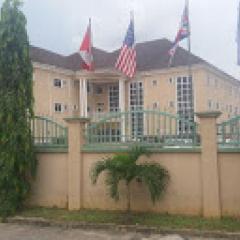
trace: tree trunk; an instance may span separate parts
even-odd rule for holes
[[[129,215],[131,206],[130,189],[130,183],[127,183],[127,212]]]

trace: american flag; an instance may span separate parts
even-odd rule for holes
[[[136,70],[136,54],[135,43],[134,28],[134,24],[133,17],[130,22],[124,42],[122,47],[117,61],[115,67],[128,77],[131,78],[133,78],[135,74]]]

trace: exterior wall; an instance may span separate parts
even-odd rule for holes
[[[203,203],[202,186],[203,182],[201,170],[201,152],[184,153],[180,152],[176,153],[172,152],[154,153],[149,159],[143,158],[139,161],[149,161],[158,162],[168,169],[171,177],[171,180],[165,196],[153,206],[149,194],[143,183],[135,182],[131,185],[131,209],[135,211],[139,211],[143,212],[147,211],[172,214],[195,215],[202,215]],[[35,206],[52,207],[67,208],[68,204],[68,188],[67,153],[38,153],[38,173],[35,181],[32,186],[33,192],[30,200],[30,204]],[[119,187],[120,193],[120,200],[116,202],[109,197],[106,186],[104,182],[104,173],[100,176],[96,185],[92,185],[89,172],[95,162],[104,158],[104,157],[113,155],[113,153],[96,153],[84,152],[83,156],[82,201],[83,199],[82,207],[88,209],[115,210],[125,210],[127,205],[126,200],[126,191],[125,186],[122,182]],[[240,216],[240,193],[237,191],[240,180],[240,176],[239,172],[240,166],[240,152],[235,153],[219,152],[218,154],[220,193],[220,201],[222,216]]]
[[[222,207],[222,214],[225,216],[240,216],[240,192],[238,191],[239,187],[240,177],[239,171],[240,167],[240,153],[222,153],[224,152],[218,154],[219,160],[220,182],[221,203]]]
[[[79,116],[79,80],[74,72],[69,72],[52,67],[44,68],[36,65],[34,69],[34,85],[35,111],[36,115],[47,116],[63,123],[62,119],[74,115]],[[195,112],[212,110],[217,110],[223,113],[219,120],[221,122],[240,113],[240,84],[235,80],[211,68],[202,66],[193,66],[192,69],[194,89],[194,98]],[[176,86],[177,77],[188,75],[188,67],[179,67],[177,68],[172,68],[159,71],[152,71],[138,74],[135,79],[143,82],[144,88],[144,109],[153,109],[153,104],[158,103],[157,109],[171,113],[176,115],[177,111]],[[96,72],[96,80],[93,76],[89,77],[92,88],[88,95],[88,103],[91,113],[97,112],[97,103],[104,103],[103,110],[104,114],[109,111],[109,100],[108,89],[111,84],[118,84],[118,78],[105,80],[104,76],[101,78]],[[54,103],[63,103],[68,108],[61,113],[54,112]],[[125,88],[125,97],[126,111],[129,106],[129,81],[126,81]],[[61,88],[53,87],[53,81],[56,78],[67,81],[65,85]],[[96,94],[95,89],[96,85],[103,86],[103,94]],[[213,103],[209,108],[209,101]],[[156,85],[153,85],[153,81],[156,81]],[[76,105],[76,109],[74,111],[74,105]]]
[[[48,69],[37,68],[35,67],[34,71],[33,92],[35,101],[34,105],[35,115],[44,116],[51,118],[63,124],[66,123],[62,120],[68,116],[72,116],[75,112],[73,108],[74,105],[79,105],[78,92],[74,82],[74,78],[71,75],[62,73],[59,71]],[[60,103],[67,107],[61,113],[55,112],[54,105],[56,103]],[[66,81],[62,88],[54,87],[54,79],[60,79]]]
[[[148,160],[145,156],[139,161],[151,161],[159,163],[168,169],[171,177],[171,181],[166,194],[163,198],[154,205],[152,203],[148,192],[143,183],[134,182],[131,186],[131,209],[134,211],[139,211],[143,212],[150,211],[165,213],[176,214],[201,215],[201,206],[202,206],[200,166],[200,153],[154,153]],[[115,210],[125,210],[127,206],[126,199],[126,190],[123,182],[120,186],[120,199],[117,203],[109,197],[106,186],[104,182],[104,175],[100,176],[96,185],[92,185],[89,175],[91,169],[96,161],[100,160],[109,155],[110,154],[84,153],[83,158],[84,158],[83,183],[83,208],[90,209]]]
[[[145,77],[144,80],[144,105],[145,109],[153,109],[153,104],[156,103],[158,104],[158,108],[162,111],[168,112],[174,114],[176,114],[177,111],[176,106],[176,94],[175,77],[177,73],[164,73],[162,74],[154,74],[153,76]],[[157,83],[155,86],[153,83],[155,80]],[[173,106],[170,105],[170,102],[172,102]],[[173,82],[170,82],[170,78],[171,80]],[[180,75],[182,73],[180,72],[179,72]]]
[[[196,112],[207,111],[214,111],[214,110],[223,112],[218,121],[221,122],[235,116],[236,115],[240,114],[240,87],[239,83],[228,78],[217,72],[210,69],[202,68],[195,72],[195,76],[194,81],[195,85],[196,107]],[[208,101],[212,101],[212,105],[210,108]]]
[[[41,153],[41,152],[37,154],[38,164],[38,169],[36,178],[32,186],[32,193],[30,201],[30,204],[36,206],[51,207],[66,208],[68,203],[68,185],[67,162],[67,153]]]

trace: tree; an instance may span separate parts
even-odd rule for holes
[[[28,195],[30,188],[30,179],[34,175],[36,168],[36,159],[34,153],[29,119],[33,116],[32,70],[32,66],[29,54],[29,42],[26,27],[26,19],[20,8],[22,3],[18,0],[5,0],[1,8],[0,31],[0,215],[5,216],[12,214],[23,205],[24,201]]]
[[[127,212],[130,212],[130,205],[131,201],[130,196],[130,183],[135,179],[139,180],[146,184],[150,193],[151,199],[153,203],[161,197],[165,191],[169,180],[169,174],[167,170],[163,168],[160,164],[154,163],[145,162],[140,164],[136,164],[139,157],[143,155],[149,156],[149,152],[144,148],[140,146],[133,146],[127,154],[118,154],[112,157],[113,158],[108,158],[102,161],[98,161],[92,168],[91,173],[92,183],[96,184],[99,176],[103,171],[107,171],[106,180],[106,185],[108,186],[110,195],[114,200],[119,200],[119,195],[118,186],[120,181],[123,180],[125,181],[127,190]]]

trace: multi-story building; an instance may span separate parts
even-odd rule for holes
[[[214,110],[220,111],[223,113],[220,119],[222,121],[240,113],[240,82],[236,79],[210,64],[204,60],[192,54],[190,56],[186,50],[178,48],[172,67],[168,67],[168,51],[173,43],[165,39],[146,42],[136,44],[137,58],[137,75],[130,81],[113,68],[120,51],[108,52],[94,48],[93,51],[95,66],[95,72],[88,72],[81,69],[82,61],[80,55],[76,53],[69,56],[64,56],[42,49],[35,47],[31,47],[31,56],[34,68],[34,82],[35,114],[52,118],[60,122],[64,123],[63,118],[71,116],[82,116],[97,117],[106,115],[106,113],[111,112],[145,109],[154,109],[182,116],[187,120],[191,120],[193,111],[196,112]],[[189,77],[189,61],[191,64],[191,77]]]

